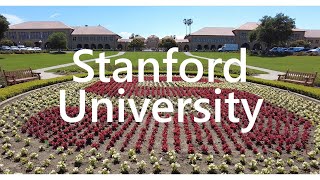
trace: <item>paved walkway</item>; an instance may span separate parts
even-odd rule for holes
[[[41,73],[40,75],[42,79],[48,79],[62,76],[64,75],[60,75],[53,73],[49,72],[45,72],[47,71],[55,69],[62,68],[75,65],[75,63],[66,63],[68,64],[63,64],[49,67],[33,70],[36,72]],[[120,52],[117,54],[105,57],[107,59],[123,55],[124,54],[126,53],[124,52]],[[83,62],[92,62],[96,60],[97,59],[91,59],[82,61]]]
[[[255,77],[263,79],[272,80],[276,80],[278,79],[278,75],[280,74],[284,74],[284,72],[276,71],[268,69],[258,67],[247,65],[246,67],[251,69],[263,71],[269,74],[259,74],[252,77]],[[189,52],[185,52],[185,55],[196,58],[204,59],[209,60],[210,58],[198,56],[194,55]],[[225,63],[225,61],[221,61],[224,63]],[[235,65],[237,65],[236,63]]]

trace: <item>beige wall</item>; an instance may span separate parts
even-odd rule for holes
[[[116,49],[118,37],[117,35],[71,35],[72,49],[79,48],[100,49]]]
[[[236,43],[235,40],[235,36],[195,36],[191,35],[186,38],[190,40],[189,41],[190,50],[194,51],[195,50],[205,50],[205,49],[209,50],[213,49],[217,49],[225,44],[232,44]]]
[[[320,37],[318,38],[306,38],[306,42],[307,41],[311,43],[311,48],[315,48],[320,47]]]
[[[48,38],[52,33],[57,32],[62,32],[66,34],[68,42],[67,47],[70,48],[71,46],[71,37],[70,35],[72,31],[72,29],[64,29],[58,30],[49,29],[45,30],[10,30],[7,32],[6,33],[6,37],[11,40],[16,44],[22,44],[27,41],[29,41],[33,42],[38,46],[40,39],[42,42],[40,46],[42,48],[46,48],[46,45]]]

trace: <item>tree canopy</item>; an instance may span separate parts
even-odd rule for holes
[[[295,19],[293,19],[281,13],[279,13],[274,17],[268,16],[264,16],[261,20],[260,18],[260,23],[258,27],[250,33],[249,38],[251,42],[256,40],[257,41],[265,44],[267,48],[271,48],[273,46],[277,46],[281,45],[286,44],[292,35],[293,33],[293,29],[296,28],[295,23]]]
[[[130,49],[137,50],[141,50],[144,46],[144,41],[140,39],[134,38],[130,43],[128,46]]]
[[[10,23],[7,21],[6,17],[4,17],[4,16],[0,14],[0,40],[4,38],[4,34],[9,28]]]
[[[14,42],[8,39],[3,39],[0,41],[0,45],[3,46],[13,46],[14,44]]]
[[[162,39],[159,45],[160,48],[164,48],[166,51],[173,47],[177,47],[177,45],[176,41],[172,38],[165,38],[163,39]]]
[[[304,40],[298,40],[294,41],[290,43],[290,47],[301,47],[310,48],[311,47],[311,43],[308,42]]]
[[[54,32],[56,33],[52,33],[48,38],[48,42],[50,43],[50,48],[52,49],[56,49],[60,51],[62,49],[66,49],[67,47],[67,37],[65,33],[61,32]]]

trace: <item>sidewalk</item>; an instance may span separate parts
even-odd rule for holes
[[[68,64],[63,64],[49,67],[33,70],[36,72],[40,73],[41,79],[48,79],[58,77],[60,77],[64,75],[60,75],[53,73],[49,72],[45,72],[47,71],[55,69],[62,68],[75,65],[75,63],[66,63]],[[107,59],[119,56],[121,56],[126,53],[124,52],[119,52],[119,53],[114,55],[108,56],[105,58]],[[97,59],[91,59],[82,61],[83,62],[92,62],[96,60]]]

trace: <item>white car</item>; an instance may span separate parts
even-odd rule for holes
[[[16,46],[12,46],[9,48],[13,51],[19,51],[20,49]]]
[[[12,49],[8,46],[3,46],[2,45],[1,50],[10,51]]]
[[[24,48],[26,47],[23,45],[19,45],[17,46],[19,49]]]
[[[312,49],[307,52],[313,53],[317,53],[320,54],[320,47],[314,49]]]
[[[38,47],[34,47],[34,51],[41,51],[42,49]]]
[[[34,48],[30,47],[26,47],[26,50],[29,51],[34,51]]]

